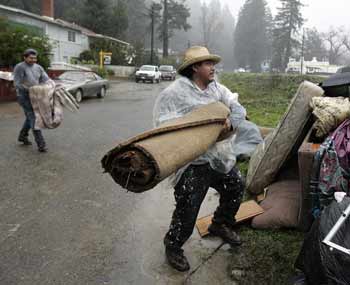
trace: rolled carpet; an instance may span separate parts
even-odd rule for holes
[[[151,189],[168,176],[206,152],[217,140],[230,111],[224,104],[218,102],[201,106],[191,112],[180,118],[168,121],[156,128],[136,136],[126,141],[119,144],[107,153],[102,160],[102,167],[111,175],[115,182],[130,191],[137,193],[143,192]]]

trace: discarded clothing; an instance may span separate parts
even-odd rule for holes
[[[235,224],[235,216],[239,208],[243,194],[244,188],[240,173],[235,167],[226,174],[214,171],[208,163],[200,165],[190,165],[182,175],[180,180],[175,187],[175,192],[176,208],[173,215],[169,230],[164,239],[165,247],[177,248],[181,248],[191,235],[197,218],[200,207],[210,187],[214,188],[220,195],[220,203],[214,214],[213,222],[222,223],[232,226]]]
[[[40,85],[36,85],[30,88],[29,89],[29,95],[30,99],[35,115],[35,124],[34,129],[39,130],[45,128],[51,129],[56,128],[60,125],[63,119],[63,106],[67,107],[71,111],[77,111],[79,107],[74,97],[67,91],[64,88],[56,87],[55,81],[49,80],[44,84]]]
[[[137,193],[151,189],[161,181],[170,175],[208,151],[209,148],[215,144],[222,130],[224,124],[230,112],[224,104],[219,102],[200,106],[184,116],[180,118],[168,121],[162,124],[157,128],[132,138],[118,145],[106,154],[102,160],[102,165],[106,172],[109,172],[114,180],[123,187],[129,190]]]
[[[316,131],[316,137],[325,137],[333,130],[338,126],[347,118],[350,116],[350,103],[348,98],[338,97],[314,97],[310,103],[310,105],[313,109],[313,113],[317,119],[316,123],[314,124],[314,128]]]
[[[350,120],[346,120],[327,138],[315,155],[314,162],[314,170],[311,187],[313,198],[313,207],[312,211],[315,216],[334,200],[334,192],[346,192],[349,196],[350,192],[349,188],[350,174],[349,170],[350,168]]]

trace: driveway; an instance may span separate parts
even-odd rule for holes
[[[16,103],[0,104],[0,129],[1,137],[0,162],[0,284],[46,284],[82,285],[91,284],[213,284],[234,284],[228,277],[228,260],[232,251],[218,239],[214,238],[201,239],[196,230],[185,246],[185,252],[191,264],[191,271],[187,273],[179,273],[168,266],[165,261],[162,239],[168,228],[174,205],[173,190],[163,183],[152,190],[142,194],[129,193],[113,182],[110,176],[102,172],[100,161],[103,155],[117,143],[152,127],[152,110],[155,98],[169,83],[153,84],[137,84],[133,82],[112,83],[108,95],[103,99],[91,98],[82,102],[78,113],[73,114],[66,111],[63,124],[58,129],[43,131],[50,151],[45,154],[40,153],[33,147],[20,146],[16,141],[18,133],[24,117]],[[218,197],[212,191],[201,210],[200,216],[212,213]]]

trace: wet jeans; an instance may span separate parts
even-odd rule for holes
[[[27,137],[28,137],[29,131],[31,129],[33,130],[33,134],[38,147],[44,147],[45,143],[41,130],[34,130],[35,122],[35,116],[30,100],[29,96],[26,94],[20,94],[17,98],[18,103],[20,104],[24,112],[25,116],[25,120],[19,135],[20,138]]]
[[[164,239],[165,247],[181,248],[191,235],[193,231],[200,207],[210,187],[214,188],[220,195],[219,205],[215,211],[213,221],[219,223],[224,223],[231,226],[235,225],[235,216],[239,208],[243,194],[244,188],[241,176],[238,170],[234,167],[229,173],[225,174],[216,171],[211,168],[209,164],[202,165],[190,165],[183,174],[180,180],[175,187],[175,193],[176,207],[172,219],[169,230]]]
[[[21,106],[22,107],[26,118],[22,128],[22,130],[26,130],[27,132],[31,129],[34,129],[35,119],[35,115],[29,98],[28,95],[24,94],[23,95],[19,95],[17,98],[18,102]]]

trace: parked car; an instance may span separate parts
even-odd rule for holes
[[[94,72],[84,71],[67,71],[58,76],[55,80],[56,84],[62,84],[66,89],[68,91],[74,96],[77,102],[81,102],[85,96],[97,95],[98,98],[102,98],[105,97],[108,87],[109,89],[109,84],[108,80],[102,78]]]
[[[175,68],[171,65],[161,65],[159,68],[159,69],[161,73],[161,79],[163,80],[167,79],[171,80],[175,80],[176,78],[176,72]]]
[[[161,78],[161,74],[157,66],[149,65],[144,65],[140,67],[140,68],[135,74],[135,81],[137,82],[141,81],[145,82],[146,81],[150,81],[153,83],[157,82],[158,83],[159,83]]]
[[[338,73],[349,73],[350,71],[350,66],[345,66],[340,68],[335,72]]]

